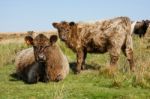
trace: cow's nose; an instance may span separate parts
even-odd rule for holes
[[[45,56],[42,54],[41,54],[38,56],[39,60],[45,60]]]
[[[62,80],[62,76],[60,74],[56,77],[55,81],[57,82],[61,80]]]

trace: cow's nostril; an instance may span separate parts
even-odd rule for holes
[[[44,55],[41,54],[38,56],[39,60],[45,60],[46,59]]]
[[[39,58],[42,59],[45,57],[43,55],[39,55]]]
[[[57,82],[61,80],[62,80],[62,76],[60,74],[57,76],[55,81]]]

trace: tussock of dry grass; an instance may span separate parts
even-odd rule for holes
[[[22,43],[25,42],[21,39],[10,39],[8,40],[4,40],[0,42],[0,67],[2,67],[6,65],[7,64],[12,64],[14,61],[16,53],[21,50],[27,47],[28,46],[26,46]]]

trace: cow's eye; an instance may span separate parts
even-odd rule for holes
[[[42,47],[44,46],[40,46],[40,49],[44,48]]]
[[[66,31],[67,32],[69,32],[68,28]]]
[[[62,30],[65,28],[61,27],[59,28]]]

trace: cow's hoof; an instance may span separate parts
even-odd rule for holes
[[[48,83],[49,81],[50,80],[45,80],[42,82]]]
[[[45,77],[43,80],[43,82],[48,83],[49,81],[49,77]]]
[[[81,68],[81,70],[85,70],[86,69],[85,65],[82,65]]]
[[[28,81],[25,83],[30,84],[36,84],[38,82],[36,81]]]
[[[75,72],[75,74],[79,74],[81,71],[81,67],[79,68],[75,68],[74,74]]]
[[[81,71],[77,70],[79,71],[75,71],[74,74],[80,74]]]
[[[131,69],[131,72],[135,72],[136,70],[135,66],[134,68],[133,66]]]
[[[58,75],[55,80],[57,82],[61,81],[63,79],[62,75]]]
[[[117,71],[117,67],[115,66],[110,66],[108,69],[108,74],[110,75],[114,75]]]

